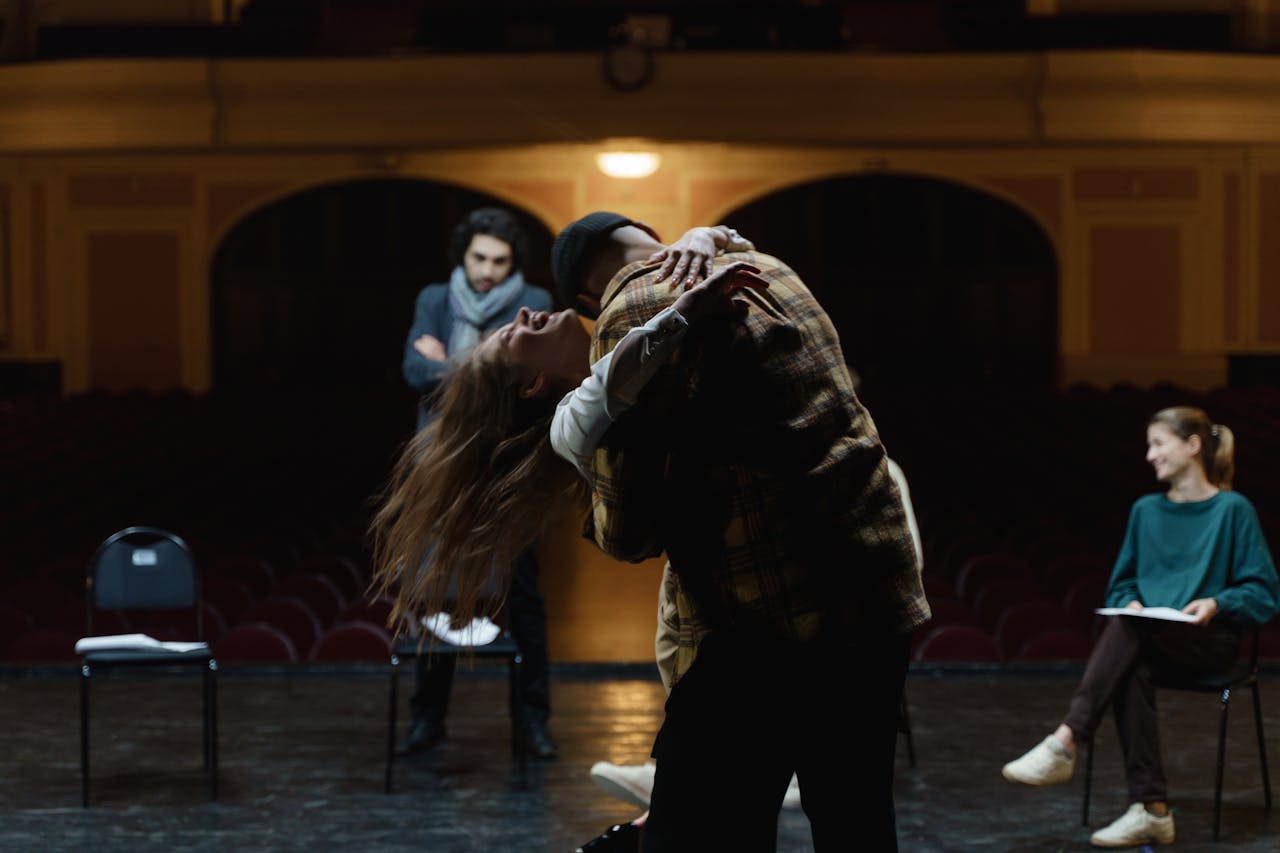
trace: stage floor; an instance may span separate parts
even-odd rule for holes
[[[95,681],[91,809],[79,807],[78,681],[73,671],[0,673],[0,850],[203,850],[399,850],[437,853],[570,851],[612,823],[635,816],[634,808],[599,791],[587,776],[594,761],[643,762],[661,717],[663,690],[647,668],[601,670],[588,667],[557,667],[552,674],[553,728],[562,752],[555,762],[530,762],[530,788],[520,791],[510,754],[504,671],[481,664],[457,676],[449,723],[450,739],[434,752],[397,760],[393,794],[383,794],[387,677],[375,671],[295,672],[224,670],[220,679],[221,801],[209,804],[199,751],[200,682],[132,676]],[[912,770],[900,740],[896,792],[902,851],[1070,851],[1091,849],[1080,819],[1083,763],[1071,784],[1034,790],[1003,781],[999,766],[1028,748],[1057,722],[1076,679],[1075,672],[944,672],[915,670],[907,685],[918,763]],[[1280,817],[1265,810],[1248,691],[1232,700],[1221,842],[1210,841],[1218,703],[1214,696],[1161,692],[1162,733],[1180,850],[1269,851],[1280,849]],[[1126,808],[1118,746],[1110,720],[1099,733],[1092,826],[1104,825]],[[1262,699],[1274,778],[1280,785],[1280,675],[1265,678]],[[804,813],[783,811],[779,817],[779,851],[811,851]],[[399,727],[403,733],[411,673],[401,679]]]

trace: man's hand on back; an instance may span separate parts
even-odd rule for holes
[[[705,317],[715,314],[724,313],[739,317],[745,316],[749,305],[745,300],[733,298],[734,293],[745,288],[764,291],[769,285],[768,281],[758,275],[760,269],[744,262],[736,262],[722,268],[705,281],[682,294],[672,306],[691,324]]]

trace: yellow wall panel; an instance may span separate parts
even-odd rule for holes
[[[180,385],[179,282],[179,240],[176,234],[148,232],[126,233],[97,232],[88,236],[86,252],[90,331],[90,372],[93,388],[109,391],[140,389],[158,391],[171,389]]]
[[[1092,229],[1090,237],[1090,273],[1092,328],[1092,351],[1094,355],[1148,355],[1177,353],[1179,336],[1180,235],[1177,228],[1169,226],[1100,226]]]

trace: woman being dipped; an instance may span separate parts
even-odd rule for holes
[[[1212,423],[1202,410],[1190,407],[1171,407],[1153,414],[1147,429],[1147,459],[1167,491],[1138,498],[1131,511],[1127,531],[1106,591],[1106,606],[1120,608],[1171,607],[1192,618],[1190,623],[1123,616],[1108,616],[1065,717],[1055,731],[1020,758],[1005,765],[1002,774],[1011,781],[1040,786],[1069,781],[1074,768],[1077,742],[1090,739],[1108,705],[1113,705],[1123,752],[1131,805],[1122,816],[1090,837],[1093,846],[1115,848],[1174,841],[1175,833],[1159,747],[1153,673],[1206,674],[1228,671],[1237,659],[1244,629],[1265,623],[1275,614],[1280,596],[1280,583],[1252,504],[1232,489],[1234,438],[1228,427]]]
[[[612,363],[630,378],[623,388],[609,388],[609,413],[604,413],[604,382],[609,362],[589,363],[590,336],[571,309],[550,314],[521,309],[513,322],[497,329],[451,370],[432,403],[437,416],[408,443],[395,466],[388,489],[371,525],[375,548],[375,583],[395,596],[392,623],[439,612],[451,613],[455,625],[468,623],[474,615],[494,615],[510,582],[507,572],[515,555],[539,536],[555,503],[565,497],[585,503],[586,487],[573,463],[589,454],[603,431],[621,412],[620,399],[635,395],[678,342],[685,328],[706,318],[740,316],[746,306],[731,295],[742,287],[767,288],[749,264],[733,263],[713,273],[710,259],[720,250],[752,247],[731,229],[695,228],[649,260],[662,263],[654,280],[688,288],[669,308],[611,352]],[[550,429],[559,403],[565,428],[558,437],[562,458],[554,451]]]

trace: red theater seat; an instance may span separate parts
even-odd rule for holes
[[[33,629],[33,620],[27,613],[11,605],[5,604],[0,604],[0,659],[6,658],[9,647],[13,641]]]
[[[366,661],[388,663],[392,655],[393,643],[388,633],[380,627],[366,622],[354,621],[339,624],[325,633],[311,654],[311,660],[319,662]]]
[[[202,599],[216,607],[230,626],[240,622],[247,611],[252,607],[254,600],[250,587],[235,578],[215,575],[207,575],[202,578],[201,591]]]
[[[956,590],[958,598],[971,607],[975,604],[978,593],[986,586],[997,578],[1026,580],[1030,577],[1027,563],[1021,557],[1005,552],[989,552],[970,557],[962,566],[956,580]]]
[[[350,601],[364,594],[368,585],[368,580],[363,577],[352,560],[344,556],[333,554],[311,556],[303,559],[292,574],[297,575],[319,575],[325,577],[335,585],[345,600]]]
[[[65,632],[52,630],[34,630],[21,635],[10,644],[8,655],[9,659],[16,662],[31,662],[35,663],[73,661],[80,660],[74,649],[77,638]]]
[[[263,623],[245,623],[234,627],[227,631],[214,647],[215,658],[221,663],[290,663],[299,661],[299,655],[293,643],[285,633],[274,627]]]
[[[928,633],[912,655],[914,661],[1000,662],[1003,656],[999,647],[989,634],[972,626],[952,624],[938,627]]]
[[[1013,605],[1004,612],[997,623],[994,637],[1008,660],[1018,656],[1024,644],[1031,638],[1043,630],[1069,628],[1075,627],[1074,619],[1058,603],[1040,600]]]
[[[1009,607],[1019,604],[1043,599],[1039,589],[1027,579],[1001,577],[992,580],[977,593],[972,609],[979,626],[993,633],[1002,615]]]
[[[356,600],[347,606],[339,616],[337,621],[339,624],[350,621],[364,621],[386,629],[393,607],[393,603],[391,599],[385,596],[371,596]]]
[[[276,581],[275,568],[266,560],[256,557],[241,556],[219,558],[211,564],[207,573],[211,577],[215,576],[235,579],[247,586],[255,599],[261,599],[269,594]]]
[[[272,597],[293,597],[301,600],[309,606],[319,620],[322,627],[331,625],[346,606],[346,599],[334,583],[328,578],[322,575],[295,575],[286,578],[276,585],[272,592]]]
[[[1092,642],[1084,632],[1077,628],[1058,628],[1041,631],[1024,643],[1017,656],[1017,660],[1032,661],[1064,660],[1079,661],[1087,660],[1092,650]]]
[[[245,615],[244,623],[257,622],[264,623],[276,628],[289,637],[295,649],[299,659],[305,659],[309,655],[324,630],[315,614],[306,603],[296,598],[288,597],[272,597],[257,604]]]

